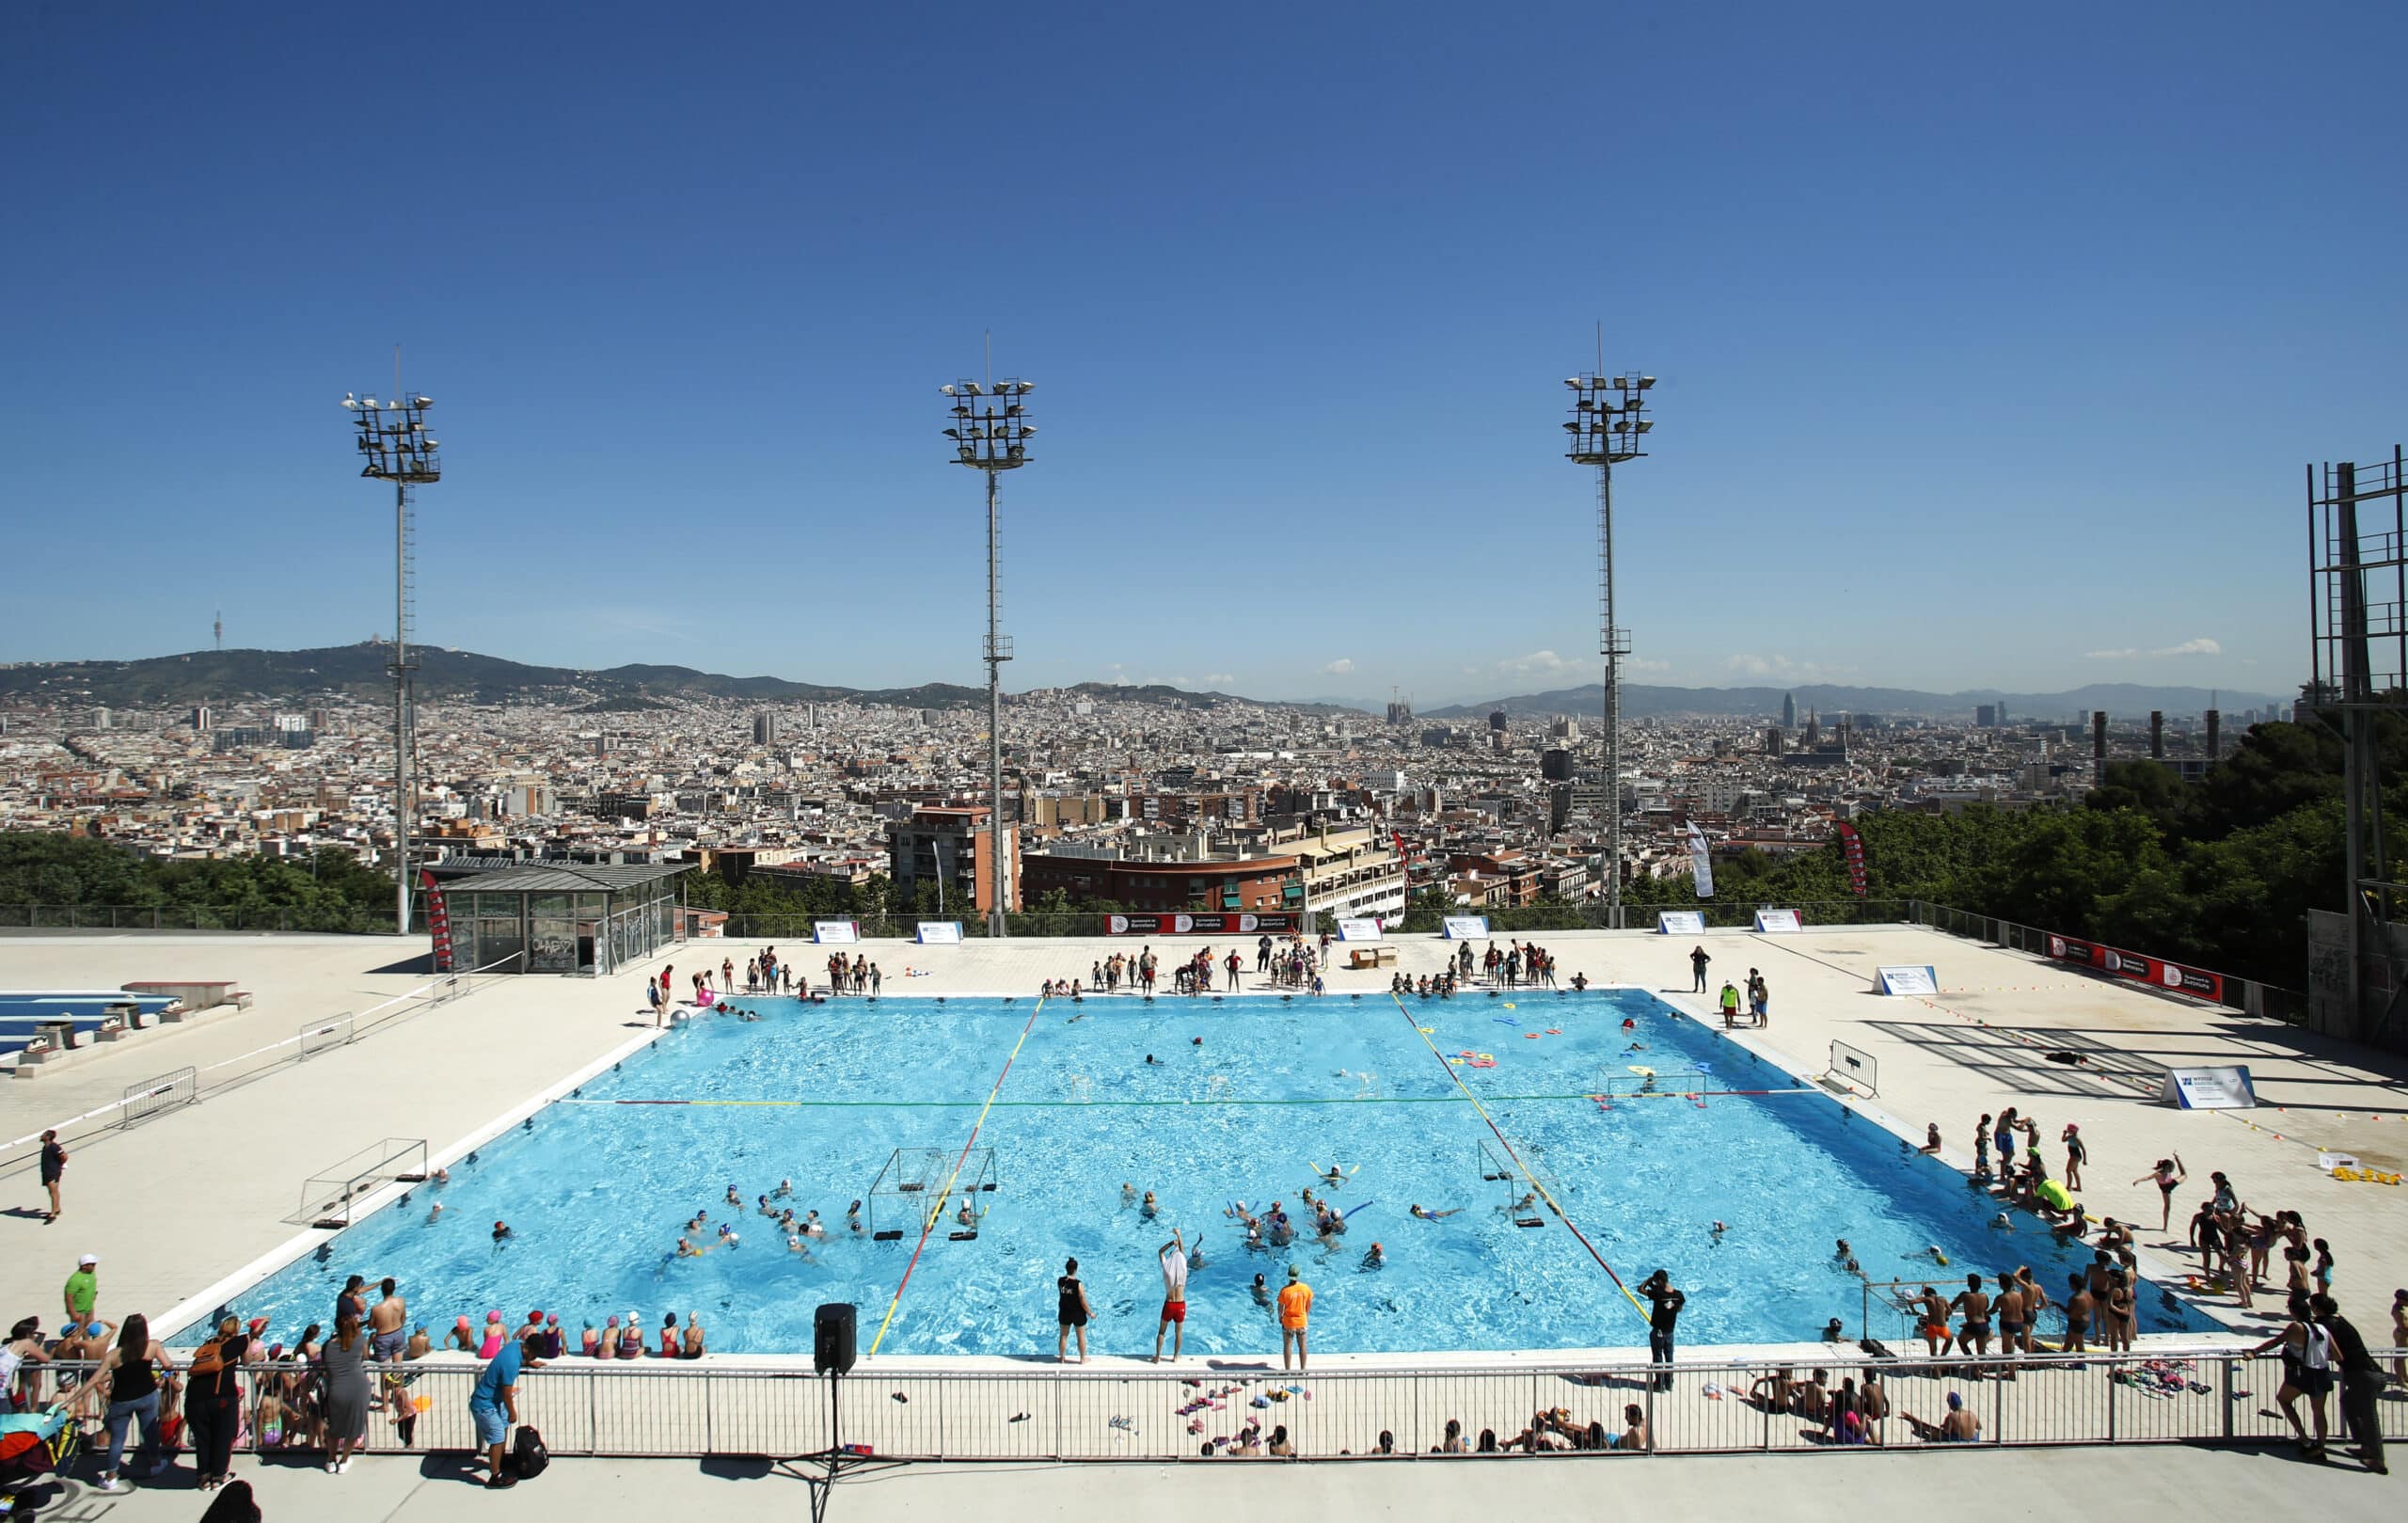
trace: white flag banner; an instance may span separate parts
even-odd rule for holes
[[[1703,832],[1696,823],[1690,822],[1688,829],[1688,844],[1692,862],[1696,896],[1702,899],[1712,898],[1715,891],[1708,846]]]

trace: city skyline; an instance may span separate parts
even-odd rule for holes
[[[292,649],[388,632],[379,494],[353,476],[335,399],[403,381],[436,397],[450,468],[420,499],[420,638],[557,665],[654,661],[869,686],[975,681],[982,612],[975,487],[938,447],[935,386],[982,362],[1037,380],[1046,433],[1004,489],[1004,619],[1027,687],[1125,679],[1281,699],[1414,690],[1428,703],[1595,681],[1591,483],[1560,456],[1560,377],[1603,360],[1659,376],[1654,453],[1618,477],[1627,681],[1701,687],[1839,683],[2049,691],[2102,680],[2286,692],[2305,674],[2300,464],[2389,450],[2404,394],[2378,356],[2408,327],[2382,251],[2400,214],[2368,198],[2399,145],[2378,101],[2314,88],[2335,48],[2381,50],[2403,19],[2376,8],[2266,31],[2235,6],[2197,11],[2178,33],[2109,15],[2072,56],[2045,22],[1891,12],[1841,24],[1764,9],[1743,26],[1670,16],[1621,33],[1611,78],[1553,44],[1555,17],[1528,11],[1442,45],[1402,10],[1372,49],[1344,19],[1282,17],[1282,48],[1237,49],[1154,16],[1031,26],[902,73],[903,24],[870,16],[561,29],[482,16],[402,87],[356,72],[376,24],[340,14],[240,33],[166,9],[140,29],[53,10],[10,16],[5,78],[34,219],[0,267],[37,292],[0,375],[26,559],[94,572],[36,579],[0,610],[0,660],[124,658],[198,647],[221,601],[234,645]],[[962,209],[958,120],[1004,120],[1012,193]],[[1263,609],[1263,617],[1095,617],[1099,594],[1149,611],[1185,588]],[[155,146],[198,121],[231,173],[166,175]],[[2291,233],[2345,203],[2361,235],[2303,246]],[[424,185],[424,214],[392,214],[361,182]],[[1973,83],[1931,62],[1971,47],[1999,66]],[[1591,158],[1611,161],[1610,196],[1580,189]]]

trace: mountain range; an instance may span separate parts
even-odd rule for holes
[[[1778,717],[1785,696],[1794,696],[1799,715],[1851,713],[1972,719],[1977,706],[2000,705],[2011,719],[2066,720],[2102,710],[2118,719],[2144,718],[2153,710],[2174,715],[2196,714],[2213,706],[2233,711],[2289,702],[2268,694],[2189,687],[2162,687],[2098,683],[2054,693],[2020,693],[1980,689],[1946,694],[1911,690],[1814,684],[1794,687],[1696,688],[1624,684],[1621,711],[1631,718],[1687,714],[1713,717]],[[1420,716],[1435,720],[1481,718],[1499,708],[1514,717],[1599,717],[1604,698],[1601,683],[1434,708]]]
[[[16,664],[0,668],[0,695],[127,707],[304,700],[334,693],[372,701],[390,692],[389,646],[374,642],[302,651],[212,650],[137,659]],[[639,710],[671,699],[717,698],[746,702],[847,702],[945,709],[983,705],[984,689],[947,683],[868,690],[765,676],[732,676],[682,666],[637,664],[593,670],[538,666],[436,645],[417,648],[420,699],[550,703],[602,713]],[[1909,690],[1814,684],[1797,687],[1691,688],[1632,684],[1623,689],[1623,711],[1630,716],[1775,717],[1792,693],[1800,710],[1971,719],[1976,705],[2001,705],[2012,718],[2068,719],[2102,708],[2117,719],[2197,712],[2217,702],[2231,711],[2289,702],[2264,693],[2100,683],[2052,694],[1977,690],[1945,694]],[[1330,698],[1292,701],[1249,699],[1220,692],[1086,681],[1067,690],[1121,701],[1208,709],[1228,703],[1261,703],[1323,713],[1383,710],[1373,701]],[[1498,708],[1515,717],[1595,717],[1602,706],[1600,684],[1434,707],[1420,717],[1434,720],[1479,719]]]

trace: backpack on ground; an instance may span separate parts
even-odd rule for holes
[[[531,1479],[542,1474],[549,1463],[548,1452],[537,1431],[530,1425],[521,1424],[516,1429],[510,1456],[515,1472],[520,1480]]]

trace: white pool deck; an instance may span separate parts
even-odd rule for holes
[[[2050,1147],[2065,1121],[2079,1121],[2091,1153],[2084,1200],[2092,1213],[2144,1222],[2143,1245],[2176,1244],[2210,1168],[2225,1168],[2252,1206],[2297,1208],[2337,1252],[2341,1306],[2374,1343],[2387,1342],[2390,1290],[2408,1281],[2408,1189],[2337,1181],[2315,1167],[2318,1146],[2352,1152],[2377,1169],[2408,1167],[2408,1063],[1915,927],[1848,927],[1781,936],[1708,932],[1715,982],[1760,967],[1772,988],[1772,1024],[1742,1039],[1800,1072],[1820,1072],[1835,1038],[1877,1058],[1881,1090],[1863,1109],[1914,1135],[1934,1119],[1962,1165],[1976,1116],[2011,1103],[2038,1118]],[[67,1174],[67,1216],[45,1227],[28,1150],[0,1152],[0,1312],[58,1317],[61,1283],[82,1252],[99,1253],[102,1314],[209,1304],[290,1257],[302,1237],[289,1222],[305,1178],[381,1137],[424,1137],[436,1162],[467,1149],[653,1031],[641,993],[657,960],[609,979],[510,978],[214,1099],[76,1145]],[[0,985],[109,986],[143,978],[232,978],[258,995],[254,1007],[139,1036],[34,1078],[0,1079],[0,1143],[116,1100],[127,1086],[184,1064],[204,1065],[292,1035],[300,1024],[391,998],[425,982],[407,963],[420,943],[342,937],[134,934],[0,937]],[[868,942],[890,996],[1034,992],[1139,941],[1098,938],[934,946]],[[1708,997],[1687,994],[1689,939],[1634,932],[1539,933],[1568,978],[1637,985],[1709,1020]],[[1070,1480],[1012,1482],[987,1468],[966,1479],[864,1484],[849,1508],[903,1516],[974,1499],[1020,1517],[1088,1510]],[[546,1508],[621,1469],[672,1486],[662,1497],[724,1507],[739,1492],[685,1466],[579,1459],[496,1505]],[[2249,1064],[2263,1105],[2253,1113],[2179,1112],[2157,1103],[2151,1074],[2163,1064]],[[302,1471],[292,1479],[377,1494],[356,1515],[430,1515],[458,1486],[420,1480],[415,1462],[381,1461],[335,1483]],[[1323,1490],[1338,1514],[1424,1510],[1418,1482],[1364,1480],[1375,1467],[1345,1467],[1339,1479],[1282,1483]],[[2155,1231],[2156,1190],[2132,1180],[2171,1150],[2191,1167],[2170,1235]],[[1929,1000],[1870,993],[1877,965],[1933,964],[1942,992]],[[1761,1460],[1666,1458],[1643,1468],[1668,1477],[1711,1467],[1735,1506]],[[759,943],[698,941],[674,949],[678,987],[703,960],[744,962]],[[1322,1368],[1505,1362],[1497,1355],[1381,1359],[1317,1350]],[[1393,941],[1407,976],[1434,971],[1454,947],[1432,936]],[[1389,974],[1338,970],[1330,992],[1385,998]],[[1895,1458],[1868,1472],[1899,1486],[1941,1485],[1927,1467]],[[1463,1496],[1487,1499],[1497,1483],[1533,1488],[1528,1505],[1546,1507],[1550,1481],[1464,1482]],[[1103,1483],[1135,1500],[1151,1495],[1149,1467],[1127,1467]],[[2042,1053],[2067,1046],[2096,1054],[2089,1071],[2046,1062]],[[787,960],[817,969],[827,950],[783,942]],[[2173,1461],[2135,1453],[2116,1474],[2148,1473]],[[2044,1477],[2036,1461],[1996,1457],[2006,1474]],[[1208,939],[1152,941],[1171,960]],[[924,1361],[879,1359],[896,1376]],[[1101,1363],[1143,1351],[1098,1350]]]

